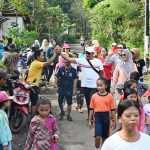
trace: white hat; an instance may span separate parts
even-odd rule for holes
[[[114,41],[112,44],[112,46],[116,46],[117,45]]]
[[[94,47],[87,47],[85,51],[91,53],[93,52],[94,54]]]

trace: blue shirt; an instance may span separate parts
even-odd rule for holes
[[[85,53],[81,53],[79,56],[79,58],[86,58],[86,57]]]
[[[20,61],[19,59],[18,66],[19,67],[23,67],[25,63],[23,59],[21,59]]]
[[[9,143],[12,139],[12,134],[9,127],[8,118],[5,112],[5,111],[0,109],[0,144],[2,144],[2,146],[7,146],[8,145],[8,141]]]
[[[71,67],[68,69],[64,66],[60,67],[56,75],[54,75],[58,78],[61,78],[60,86],[61,85],[58,89],[58,93],[65,96],[72,96],[73,94],[73,84],[75,79],[78,79],[77,72],[75,68]]]

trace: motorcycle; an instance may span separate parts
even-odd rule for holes
[[[40,81],[38,89],[38,94],[42,93],[41,92],[41,88],[45,86],[47,87],[47,78],[44,70],[42,70]]]
[[[84,45],[84,40],[81,40],[80,43],[83,48]]]
[[[30,95],[30,90],[33,90],[34,93],[34,90],[32,88],[33,84],[29,83],[26,81],[22,79],[18,79],[16,80],[11,80],[11,82],[15,82],[19,84],[19,87],[14,89],[14,98],[11,105],[9,117],[10,124],[10,128],[12,132],[13,133],[17,134],[18,133],[24,128],[27,122],[28,118],[29,111]],[[33,83],[36,82],[36,78],[35,80],[34,78]]]

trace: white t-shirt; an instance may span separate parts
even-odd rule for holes
[[[76,58],[76,63],[79,64],[77,65],[81,67],[82,74],[81,85],[83,87],[94,88],[98,87],[96,85],[96,82],[99,77],[98,73],[97,73],[93,70],[88,62],[85,58]],[[95,68],[95,69],[99,71],[102,70],[103,70],[103,66],[101,61],[99,59],[95,58],[91,60],[90,61]]]
[[[118,134],[119,133],[115,133],[115,134],[111,136],[107,139],[106,140],[103,145],[101,149],[102,150],[150,150],[150,136],[148,136],[148,135],[144,133],[140,133],[141,135],[140,139],[138,141],[134,142],[131,143],[131,142],[124,141]]]

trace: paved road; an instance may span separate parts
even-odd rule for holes
[[[52,109],[53,115],[57,118],[58,124],[58,126],[60,130],[60,138],[57,144],[58,144],[59,150],[93,150],[94,148],[94,139],[93,134],[94,136],[94,130],[89,130],[87,124],[87,114],[85,102],[83,107],[84,113],[79,113],[75,108],[75,102],[72,106],[72,110],[71,115],[73,119],[73,121],[71,122],[67,121],[66,116],[63,117],[65,118],[61,121],[58,120],[59,115],[59,111],[57,99],[57,95],[55,94],[53,90],[54,76],[53,76],[51,81],[52,83],[52,85],[50,86],[48,91],[45,91],[45,88],[42,88],[41,95],[42,96],[44,96],[50,99],[52,104]],[[22,150],[24,145],[28,130],[28,124],[27,124],[25,129],[19,134],[15,135],[13,135],[13,140],[12,142],[13,146],[13,150]],[[78,43],[78,45],[74,44],[76,45],[71,45],[72,49],[71,50],[72,52],[76,52],[80,53],[84,50],[83,49]]]

